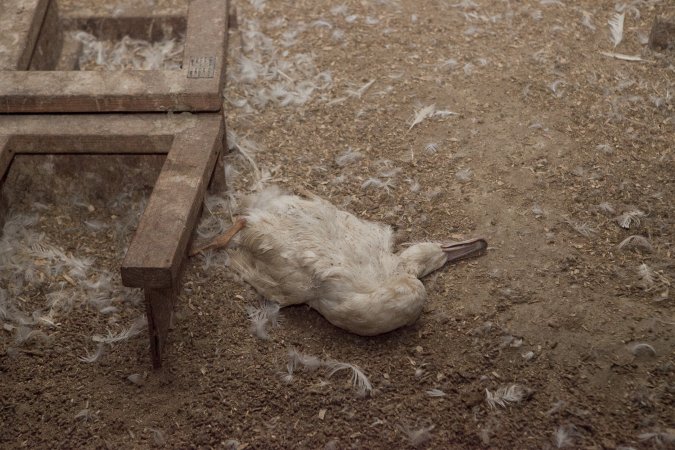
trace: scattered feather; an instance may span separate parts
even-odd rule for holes
[[[459,115],[459,113],[447,110],[436,110],[433,114],[434,117],[438,117],[445,118],[450,116],[454,116]]]
[[[350,147],[335,158],[335,162],[339,167],[343,167],[360,160],[363,158],[363,154],[356,150],[354,150]]]
[[[647,343],[640,342],[629,345],[629,347],[631,352],[636,356],[656,356],[657,353],[654,347]]]
[[[596,146],[596,149],[607,155],[613,154],[614,152],[613,148],[610,145],[606,144],[600,144]]]
[[[438,144],[434,142],[429,142],[431,143],[427,143],[424,148],[425,152],[429,154],[433,154],[437,153],[439,146]]]
[[[612,52],[610,52],[600,51],[601,54],[608,57],[620,60],[634,62],[646,62],[648,61],[644,59],[639,56],[635,55],[630,55]]]
[[[443,69],[452,70],[456,69],[459,64],[457,60],[453,58],[449,58],[441,63],[440,66]]]
[[[610,28],[611,36],[611,40],[614,47],[617,47],[623,38],[623,30],[624,26],[625,12],[620,14],[616,14],[607,22]]]
[[[410,126],[408,131],[412,130],[415,125],[419,124],[426,119],[432,116],[436,110],[435,103],[430,105],[422,108],[416,111],[413,118],[412,118]]]
[[[350,370],[352,374],[351,379],[352,385],[356,387],[359,393],[366,394],[372,390],[372,386],[366,375],[361,370],[358,366],[351,364],[331,360],[329,361],[324,361],[323,365],[327,368],[329,372],[327,376],[329,378],[339,371],[346,370]]]
[[[527,393],[525,388],[517,384],[512,384],[512,385],[499,388],[493,393],[486,389],[486,400],[489,406],[494,409],[497,406],[505,407],[511,403],[517,403],[521,401],[526,397]]]
[[[403,430],[407,437],[410,444],[414,447],[421,446],[429,442],[432,438],[431,431],[436,427],[432,425],[428,427],[423,427],[419,429],[412,429],[404,428]]]
[[[576,433],[574,427],[570,425],[571,426],[561,426],[557,428],[554,434],[553,441],[557,448],[563,448],[572,446],[575,443],[573,438]]]
[[[142,374],[136,373],[135,373],[128,376],[127,379],[129,381],[133,384],[138,386],[142,386],[145,382],[145,378]]]
[[[592,21],[591,14],[584,11],[583,13],[582,11],[582,16],[581,21],[582,25],[591,31],[595,31],[597,29],[596,28]]]
[[[541,206],[537,204],[534,204],[531,209],[532,212],[536,218],[537,218],[541,217],[545,215],[545,212]]]
[[[91,353],[88,350],[86,356],[77,358],[82,362],[89,363],[97,362],[104,353],[104,342],[103,344],[102,342],[98,344],[95,352]]]
[[[395,186],[393,179],[382,180],[377,178],[369,178],[362,183],[361,187],[362,189],[375,188],[380,188],[384,189],[388,194],[391,188],[394,188]]]
[[[251,333],[259,339],[264,340],[269,340],[270,338],[267,329],[269,327],[276,327],[280,326],[281,315],[280,312],[280,307],[278,303],[266,300],[262,300],[257,307],[250,305],[246,308],[248,317],[251,322]]]
[[[166,432],[161,429],[153,428],[149,428],[149,432],[151,430],[154,443],[158,446],[162,446],[166,445],[167,441]],[[260,2],[260,0],[256,1]]]
[[[577,223],[568,219],[566,222],[569,226],[582,236],[589,238],[593,236],[597,232],[591,227],[585,223]]]
[[[364,93],[374,84],[376,80],[374,79],[373,79],[356,89],[348,89],[347,91],[347,95],[351,97],[360,98],[361,98]]]
[[[447,394],[441,390],[437,389],[433,389],[426,391],[426,394],[431,397],[445,397]]]
[[[473,336],[480,336],[488,334],[492,329],[494,325],[493,323],[488,321],[470,331],[469,334]]]
[[[473,173],[472,175],[472,170],[469,168],[459,169],[455,174],[455,177],[458,181],[463,182],[467,182],[471,180]]]
[[[613,214],[615,213],[615,209],[614,208],[610,203],[606,202],[601,202],[601,203],[597,205],[598,210],[605,213],[609,214]]]
[[[656,272],[651,269],[647,264],[643,263],[638,268],[638,274],[641,280],[642,284],[645,289],[648,289],[655,285],[656,280],[657,276]]]
[[[647,216],[643,211],[635,209],[624,213],[616,218],[616,221],[619,226],[625,229],[630,229],[632,225],[639,226],[641,221],[639,220]]]
[[[565,407],[566,403],[564,400],[560,400],[556,402],[555,402],[551,408],[545,413],[548,416],[552,415],[560,411]]]
[[[669,430],[665,432],[658,431],[656,432],[643,433],[637,436],[640,441],[651,441],[655,445],[660,447],[671,446],[675,444],[675,431]]]
[[[109,330],[107,336],[95,335],[91,338],[94,342],[110,344],[115,343],[129,339],[141,333],[147,325],[147,319],[143,316],[139,316],[132,324],[129,328],[123,330],[116,334]]]
[[[618,244],[618,249],[624,249],[635,248],[644,250],[650,252],[653,250],[652,245],[646,237],[638,235],[631,235],[626,238]]]
[[[562,97],[562,96],[564,92],[561,90],[559,90],[559,86],[562,84],[566,84],[564,80],[557,79],[559,80],[554,80],[549,86],[549,90],[558,98]]]
[[[93,416],[92,411],[88,408],[86,408],[81,410],[75,415],[75,419],[80,419],[85,422],[91,420]]]
[[[318,357],[301,353],[294,349],[290,349],[288,353],[289,357],[289,361],[292,365],[294,369],[298,367],[304,368],[310,371],[314,371],[321,367],[323,363]]]

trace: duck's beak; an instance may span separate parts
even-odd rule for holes
[[[189,254],[190,256],[194,256],[201,252],[206,250],[213,249],[225,248],[238,232],[243,229],[246,224],[246,219],[242,218],[238,218],[234,223],[225,233],[214,238],[212,241],[205,245],[198,247],[192,249]]]
[[[472,257],[482,255],[487,248],[487,243],[485,239],[481,238],[477,238],[450,244],[442,245],[442,250],[446,253],[447,262],[453,262]]]

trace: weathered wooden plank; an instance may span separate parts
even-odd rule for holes
[[[122,265],[122,280],[124,285],[132,287],[153,288],[167,288],[175,284],[178,278],[181,264],[202,203],[209,177],[214,169],[216,160],[222,150],[223,121],[219,115],[202,116],[199,126],[176,135],[168,155]]]
[[[27,70],[30,62],[47,8],[50,0],[1,0],[0,5],[0,70]]]
[[[203,116],[188,113],[178,114],[156,114],[93,114],[71,115],[67,114],[59,115],[6,115],[0,116],[0,135],[16,135],[79,136],[93,134],[104,136],[171,135],[185,132],[199,126]]]
[[[0,136],[10,136],[9,147],[15,153],[155,153],[167,154],[176,134],[182,133],[199,126],[200,116],[189,114],[177,114],[173,115],[159,114],[129,115],[117,114],[93,115],[8,115],[0,116]]]
[[[188,79],[185,70],[177,71],[53,71],[46,72],[34,71],[8,71],[0,72],[0,113],[48,113],[102,112],[202,111],[219,111],[222,106],[222,97],[211,79]]]
[[[161,367],[162,359],[162,353],[165,347],[171,322],[176,300],[177,290],[176,286],[164,289],[159,289],[145,288],[144,293],[146,308],[146,315],[148,319],[148,327],[150,342],[150,350],[153,368],[157,369]]]
[[[63,32],[60,23],[57,4],[57,0],[51,0],[48,6],[30,62],[30,70],[54,70],[56,67],[60,58],[63,42]]]

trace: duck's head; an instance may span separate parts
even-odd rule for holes
[[[449,244],[427,243],[416,244],[409,247],[400,254],[405,271],[418,277],[422,277],[442,267],[449,262],[453,262],[479,255],[485,251],[487,247],[487,242],[481,238],[473,239]]]

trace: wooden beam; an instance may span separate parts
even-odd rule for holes
[[[221,118],[216,115],[204,120],[204,125],[175,136],[172,146],[154,188],[122,266],[122,279],[125,286],[148,288],[167,288],[173,285],[178,278],[181,262],[185,256],[189,239],[196,222],[208,181],[222,148],[223,123]]]
[[[0,115],[0,136],[10,136],[9,147],[15,153],[113,153],[121,154],[132,153],[167,154],[175,135],[200,126],[200,116],[189,114],[176,114],[172,115],[158,114],[128,115],[118,114],[94,115]]]
[[[0,70],[27,70],[29,65],[48,6],[50,0],[1,0],[0,9]]]
[[[174,71],[26,71],[0,71],[0,113],[38,113],[113,112],[191,111],[219,111],[222,107],[222,96],[213,79],[187,79],[187,70]]]

